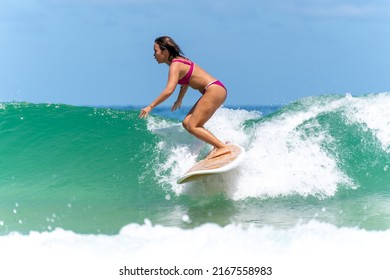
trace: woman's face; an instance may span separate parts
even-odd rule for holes
[[[162,51],[160,47],[156,42],[154,45],[154,56],[158,63],[163,63],[167,61],[168,60],[169,52],[166,50]]]

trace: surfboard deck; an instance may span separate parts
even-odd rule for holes
[[[214,158],[210,159],[204,159],[198,162],[192,167],[183,175],[177,180],[177,184],[182,184],[191,181],[203,178],[207,176],[215,174],[219,174],[230,170],[236,168],[241,162],[245,154],[245,149],[239,145],[233,143],[229,143],[228,146],[231,151],[231,153]]]

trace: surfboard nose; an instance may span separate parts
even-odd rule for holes
[[[191,181],[200,179],[210,175],[223,173],[235,168],[240,164],[244,157],[245,153],[245,149],[239,145],[233,143],[229,143],[228,146],[231,152],[220,156],[209,159],[207,158],[202,160],[198,162],[192,167],[182,176],[177,180],[177,184],[182,184]]]

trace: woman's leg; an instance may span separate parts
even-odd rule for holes
[[[224,102],[226,98],[226,91],[224,88],[217,85],[214,85],[209,87],[203,95],[193,107],[187,115],[183,121],[183,125],[187,131],[188,131],[196,137],[203,141],[204,141],[215,147],[215,151],[212,152],[208,158],[216,157],[230,152],[226,145],[217,138],[210,132],[204,128],[204,124],[210,119],[215,112]]]

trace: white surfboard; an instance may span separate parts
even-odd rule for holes
[[[245,149],[239,145],[231,143],[229,143],[228,146],[231,152],[225,155],[210,159],[205,159],[198,162],[176,181],[180,184],[195,180],[200,179],[213,174],[217,174],[225,172],[235,168],[240,164],[244,157],[245,153]]]

